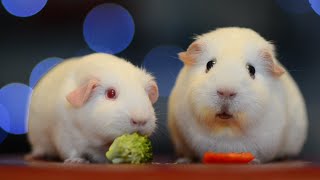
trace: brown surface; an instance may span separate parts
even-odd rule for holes
[[[159,179],[191,179],[195,180],[202,179],[223,179],[227,178],[246,179],[271,179],[275,178],[280,179],[320,179],[320,168],[308,163],[297,161],[283,162],[261,165],[214,165],[192,164],[184,165],[166,164],[132,165],[109,165],[85,164],[73,165],[60,163],[44,162],[26,162],[21,159],[21,156],[4,156],[0,158],[0,180],[31,179],[53,180],[74,179],[80,180],[85,179],[99,180],[122,179],[141,179],[139,180],[148,179],[156,180]]]

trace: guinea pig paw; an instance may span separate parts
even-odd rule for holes
[[[176,164],[188,164],[192,163],[192,159],[184,157],[182,158],[178,158],[175,163]]]
[[[256,165],[261,164],[261,161],[260,160],[255,158],[254,160],[253,158],[253,160],[249,162],[249,164]]]
[[[63,163],[68,164],[86,164],[91,163],[89,161],[83,158],[69,158],[63,161],[65,162]]]

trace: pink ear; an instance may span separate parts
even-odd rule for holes
[[[201,54],[202,50],[201,43],[197,41],[196,41],[192,43],[188,48],[186,52],[182,52],[178,54],[180,59],[184,62],[185,65],[191,65],[195,63],[198,56]]]
[[[66,98],[71,105],[77,108],[81,107],[85,103],[86,103],[96,86],[98,86],[99,82],[99,81],[95,79],[91,79],[83,85],[74,90],[67,95]]]
[[[261,53],[262,58],[267,61],[268,61],[269,66],[270,64],[270,69],[273,75],[279,77],[283,74],[285,73],[285,72],[284,68],[274,62],[274,59],[271,53],[267,50],[262,50]]]
[[[153,105],[156,101],[157,101],[159,96],[158,87],[155,81],[152,81],[147,85],[147,89],[146,89],[150,100]]]

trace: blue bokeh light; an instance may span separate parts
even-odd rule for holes
[[[311,11],[310,5],[308,1],[309,0],[276,0],[277,4],[283,9],[287,12],[292,13],[301,14],[306,13]]]
[[[29,79],[29,83],[30,87],[34,88],[37,83],[42,77],[44,75],[50,70],[58,64],[62,62],[63,60],[63,59],[56,57],[52,57],[44,60],[37,64],[32,71]]]
[[[7,110],[9,115],[10,121],[9,123],[3,123],[6,124],[2,128],[6,131],[12,134],[25,134],[27,131],[27,123],[30,100],[32,92],[32,88],[24,84],[18,83],[12,83],[3,87],[0,91],[0,104],[2,104]]]
[[[179,47],[175,46],[159,46],[153,49],[145,56],[142,67],[143,66],[148,71],[152,73],[156,78],[159,88],[159,90],[160,96],[167,97],[170,93],[175,83],[176,78],[179,72],[183,65],[183,64],[178,58],[178,53],[183,51],[184,50]]]
[[[87,15],[84,22],[83,27],[83,32],[84,38],[89,47],[93,50],[97,52],[102,52],[111,54],[115,54],[120,52],[127,48],[131,42],[133,38],[135,25],[132,17],[128,11],[119,5],[110,3],[106,3],[98,6],[91,10]]]
[[[47,0],[2,0],[2,3],[5,9],[11,14],[15,16],[22,17],[27,17],[32,16],[36,14],[43,9],[47,2]]]
[[[319,15],[320,15],[320,0],[309,0],[309,4],[310,3],[313,10]]]
[[[6,137],[7,137],[7,133],[4,129],[3,127],[8,127],[6,128],[10,127],[10,121],[8,112],[6,108],[1,104],[0,105],[0,142],[1,144]]]
[[[10,128],[10,116],[8,111],[4,105],[0,104],[0,128],[1,128],[5,130],[9,130]]]

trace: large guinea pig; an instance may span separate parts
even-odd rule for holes
[[[185,64],[179,74],[169,100],[168,124],[173,143],[181,163],[195,159],[201,159],[206,151],[220,152],[251,152],[256,157],[255,162],[262,163],[278,158],[298,155],[302,148],[306,139],[308,122],[304,100],[296,84],[290,75],[278,61],[275,56],[274,46],[251,29],[231,27],[223,28],[198,36],[185,52],[179,53],[179,57]]]
[[[145,135],[151,135],[156,127],[156,119],[154,109],[152,104],[156,102],[158,98],[158,88],[153,76],[122,59],[108,54],[97,53],[78,58],[67,60],[55,67],[39,81],[34,90],[32,95],[29,116],[29,130],[28,137],[32,146],[32,153],[26,158],[30,159],[57,158],[69,163],[106,162],[105,153],[114,139],[119,136],[125,133],[139,132]]]

